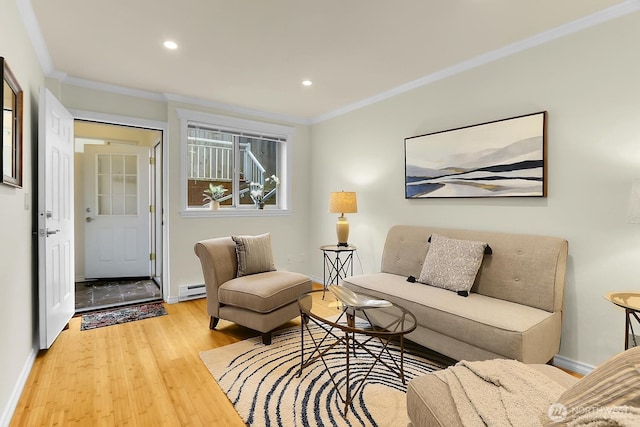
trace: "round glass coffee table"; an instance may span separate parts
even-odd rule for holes
[[[384,365],[392,373],[398,376],[405,385],[404,368],[404,336],[416,329],[416,318],[412,313],[399,305],[390,302],[375,303],[381,299],[368,295],[356,294],[358,298],[355,306],[347,305],[336,298],[336,313],[328,316],[327,302],[314,301],[323,298],[324,289],[307,292],[301,295],[298,300],[301,317],[301,360],[298,376],[301,376],[304,368],[319,360],[323,362],[330,375],[337,396],[344,405],[344,417],[354,398],[362,389],[374,366],[379,363]],[[358,384],[350,384],[350,359],[356,356],[357,351],[366,353],[374,360],[366,374],[357,380]],[[336,347],[344,349],[345,363],[339,368],[344,378],[337,379],[338,373],[332,373],[324,356],[330,353],[335,355]],[[388,344],[393,340],[399,341],[399,355],[392,355]],[[311,340],[312,344],[309,354],[305,355],[305,334]],[[323,329],[322,333],[314,335],[311,329],[315,325]],[[374,350],[372,343],[374,339],[378,344]]]

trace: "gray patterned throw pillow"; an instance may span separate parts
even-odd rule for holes
[[[469,292],[473,285],[478,271],[482,262],[487,243],[474,241],[453,239],[433,233],[431,241],[420,276],[418,281],[423,283],[457,292]]]

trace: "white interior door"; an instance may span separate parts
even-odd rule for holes
[[[38,226],[39,310],[39,337],[41,350],[49,348],[61,331],[65,328],[75,311],[74,254],[73,161],[74,152],[73,117],[48,90],[44,89],[40,94],[39,131],[40,137],[38,153]]]
[[[141,277],[150,275],[149,153],[149,147],[121,145],[85,145],[84,163],[85,181],[85,278]]]
[[[152,276],[158,284],[162,285],[162,281],[163,237],[163,175],[162,177],[163,168],[162,145],[161,140],[153,146],[153,156],[154,160],[152,168],[151,199],[151,204],[154,208],[151,217],[152,226],[151,227],[152,253],[154,254],[152,264]]]

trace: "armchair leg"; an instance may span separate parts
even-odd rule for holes
[[[212,316],[211,315],[210,320],[209,329],[215,329],[218,323],[219,319],[219,318]]]
[[[270,345],[272,341],[272,333],[270,332],[266,332],[268,333],[262,333],[262,341],[264,345]]]

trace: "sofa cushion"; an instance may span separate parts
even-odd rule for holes
[[[382,273],[370,274],[348,277],[342,281],[344,285],[357,292],[368,294],[394,302],[409,310],[415,315],[420,326],[502,356],[526,362],[540,362],[540,354],[555,354],[559,349],[550,347],[559,341],[561,322],[560,312],[552,313],[535,308],[473,293],[468,298],[460,298],[454,293],[444,289],[407,282],[405,278],[394,274]],[[430,347],[446,355],[446,350]],[[429,343],[421,343],[428,347]]]
[[[481,264],[487,244],[483,242],[448,238],[434,233],[431,237],[430,246],[423,264],[421,273],[419,277],[419,282],[456,292],[468,293],[472,287]]]
[[[429,247],[428,238],[434,233],[451,238],[487,242],[493,251],[493,255],[485,257],[477,276],[472,292],[538,308],[551,312],[562,310],[568,247],[567,241],[561,238],[519,234],[489,232],[421,226],[397,225],[391,228],[387,235],[382,256],[381,271],[406,277],[410,276],[419,277]]]
[[[585,408],[590,408],[626,406],[640,407],[640,347],[634,347],[615,356],[608,360],[568,389],[560,396],[556,405],[557,413],[551,415],[554,419],[546,425],[564,425],[576,419],[585,413]]]
[[[258,236],[231,236],[236,245],[237,264],[238,268],[237,273],[237,277],[275,270],[274,258],[272,253],[271,238],[270,234],[266,233]]]
[[[298,296],[304,292],[311,290],[311,280],[306,276],[299,273],[283,271],[272,271],[263,273],[247,275],[230,280],[219,287],[218,292],[219,303],[247,309],[262,313],[267,313],[297,300]]]

